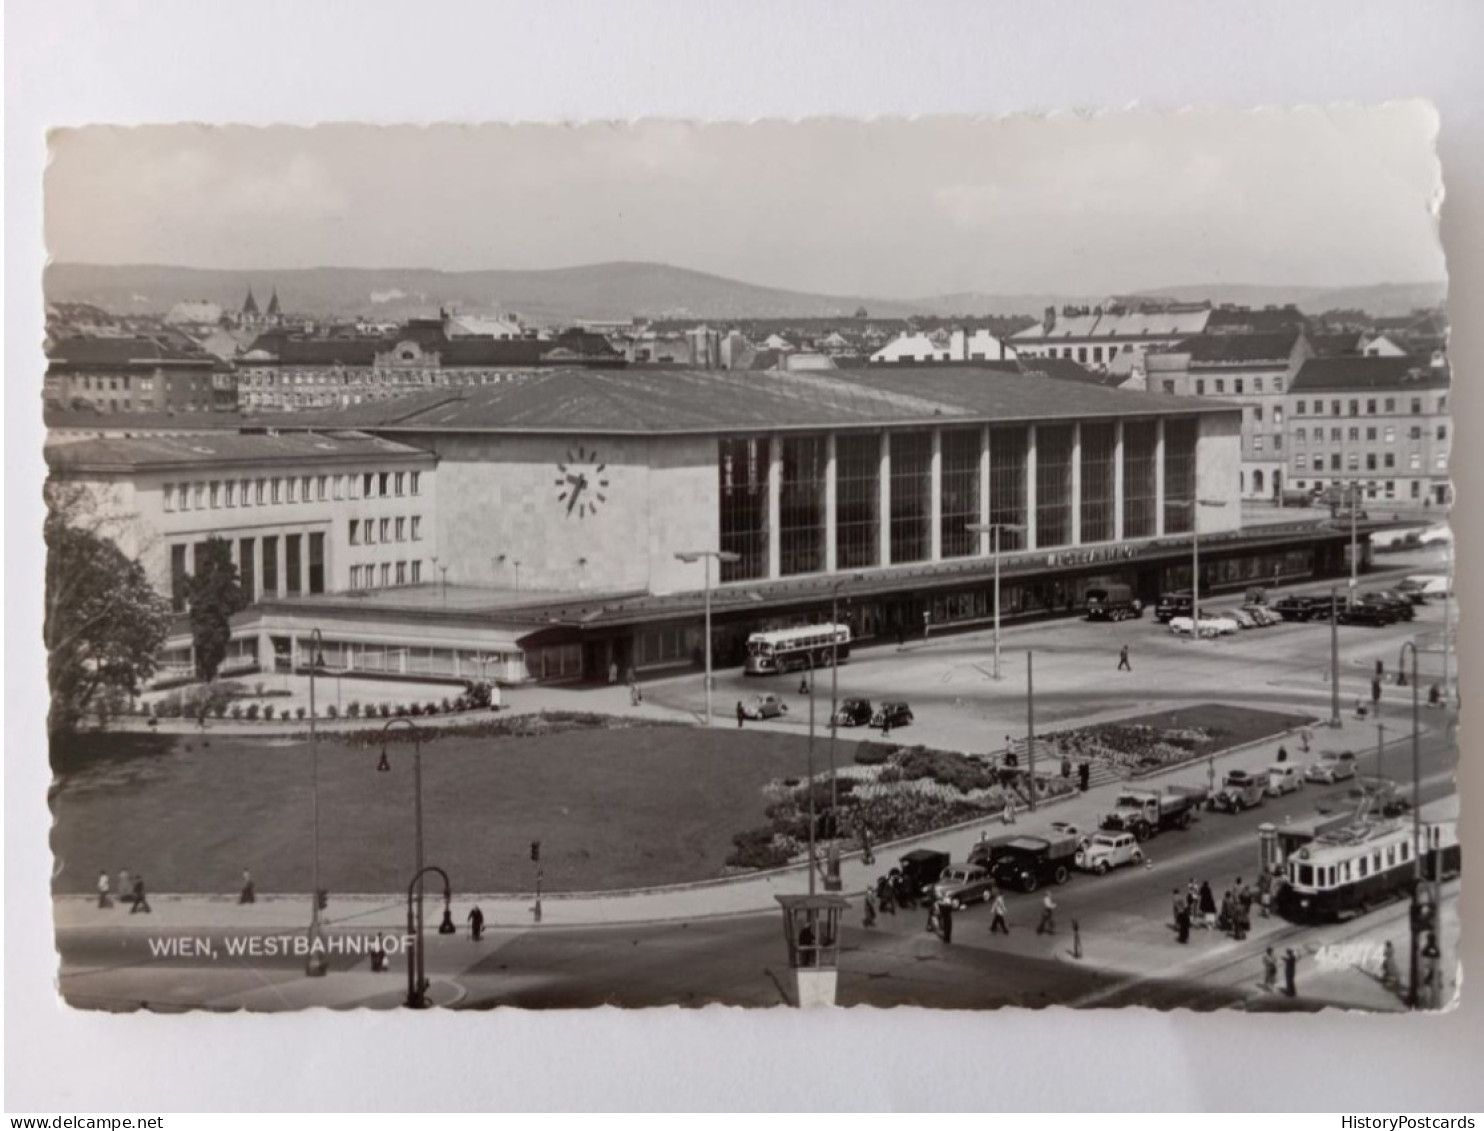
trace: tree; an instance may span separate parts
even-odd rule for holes
[[[862,305],[857,308],[853,317],[857,320],[867,320],[869,316],[866,307]]]
[[[47,550],[44,631],[51,696],[47,728],[53,736],[74,729],[87,710],[118,694],[134,695],[156,670],[158,653],[167,637],[171,616],[169,602],[153,588],[142,565],[126,555],[103,531],[105,524],[96,517],[85,489],[48,485],[48,514],[43,532]]]
[[[220,537],[213,536],[196,546],[196,572],[187,580],[185,588],[198,674],[209,683],[214,680],[226,656],[231,634],[230,618],[247,605],[240,583],[237,567],[232,563],[230,544]]]

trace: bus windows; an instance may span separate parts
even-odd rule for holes
[[[1312,887],[1314,880],[1314,870],[1312,866],[1306,864],[1299,866],[1297,884],[1307,887]]]
[[[1360,878],[1364,878],[1369,874],[1368,867],[1368,862],[1366,857],[1362,856],[1357,860],[1358,868],[1358,874]]]

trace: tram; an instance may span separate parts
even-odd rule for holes
[[[1279,914],[1293,922],[1317,922],[1350,919],[1388,901],[1410,896],[1417,878],[1430,882],[1449,878],[1460,871],[1461,855],[1457,834],[1457,796],[1424,806],[1417,830],[1409,817],[1367,818],[1363,815],[1337,826],[1331,823],[1304,839],[1302,832],[1286,839],[1292,849],[1282,863],[1282,878],[1275,903]],[[1420,832],[1420,869],[1414,841]]]
[[[847,624],[820,624],[751,634],[748,639],[744,674],[754,675],[771,674],[810,667],[819,668],[830,666],[836,660],[844,662],[850,654],[851,630]]]

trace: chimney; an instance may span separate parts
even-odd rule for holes
[[[1447,365],[1444,350],[1438,349],[1431,352],[1430,367],[1435,370],[1443,369]]]
[[[1056,320],[1056,310],[1054,306],[1047,306],[1044,311],[1043,318],[1043,332],[1048,334],[1053,330]]]

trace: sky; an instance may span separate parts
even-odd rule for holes
[[[561,125],[80,128],[54,132],[45,186],[46,238],[54,261],[163,264],[243,270],[326,266],[536,270],[620,260],[660,262],[796,291],[911,299],[967,291],[1115,293],[1162,286],[1227,283],[1328,286],[1444,280],[1446,272],[1434,214],[1441,201],[1436,113],[1423,102],[1368,108],[1107,113],[1093,116],[844,120],[698,125],[666,121]]]

